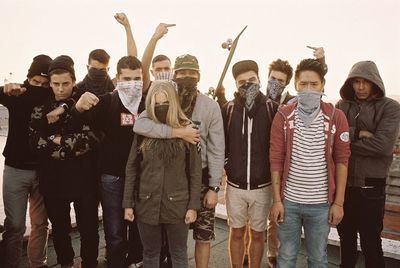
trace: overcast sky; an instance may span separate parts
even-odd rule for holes
[[[1,14],[0,19],[1,39],[0,60],[0,74],[1,82],[8,73],[13,72],[14,81],[23,81],[33,57],[42,53],[55,57],[62,54],[70,55],[74,60],[78,80],[82,79],[86,72],[87,57],[90,51],[97,48],[103,48],[111,55],[110,74],[115,76],[117,60],[126,54],[125,33],[122,26],[116,22],[113,16],[116,12],[124,12],[128,15],[138,47],[140,59],[148,41],[159,22],[174,23],[178,24],[158,43],[156,54],[166,54],[173,60],[181,54],[189,53],[198,57],[201,70],[200,90],[205,93],[209,86],[216,86],[227,56],[228,51],[221,48],[221,43],[230,37],[234,37],[246,24],[248,28],[242,36],[233,59],[233,63],[243,59],[252,59],[259,63],[261,82],[265,91],[268,64],[278,58],[287,59],[294,69],[301,59],[312,57],[312,52],[305,45],[324,46],[329,69],[325,91],[329,99],[339,98],[338,91],[353,64],[361,60],[373,60],[378,66],[388,94],[400,94],[400,0],[301,0],[281,0],[277,1],[259,0],[184,0],[153,1],[119,0],[115,1],[93,0],[43,1],[1,0],[0,6]],[[230,68],[224,83],[227,90],[227,95],[232,97],[235,87]],[[295,93],[293,80],[288,87],[291,92]]]

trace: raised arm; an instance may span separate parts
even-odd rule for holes
[[[126,32],[127,44],[127,55],[137,57],[138,53],[137,52],[137,47],[134,39],[129,21],[125,13],[116,13],[114,16],[117,21],[124,26]]]
[[[146,47],[142,59],[143,82],[143,89],[147,90],[150,84],[150,68],[155,49],[156,46],[158,41],[168,32],[168,28],[171,27],[175,26],[175,24],[172,24],[160,23],[157,27],[154,33]]]

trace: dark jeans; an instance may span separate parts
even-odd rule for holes
[[[124,221],[124,210],[122,207],[123,192],[125,179],[123,178],[106,174],[101,175],[100,190],[100,196],[103,213],[103,219],[107,253],[107,261],[108,267],[114,268],[125,267],[130,264],[142,261],[142,253],[143,249],[136,223],[136,221],[127,225],[126,221]],[[129,227],[129,238],[127,242],[127,231]],[[128,258],[126,256],[128,252]]]
[[[167,233],[170,253],[172,262],[172,267],[177,268],[188,268],[187,243],[189,225],[187,225],[183,222],[179,224],[167,224],[151,225],[141,222],[139,218],[138,225],[139,231],[143,241],[143,263],[145,268],[159,268],[160,254],[162,239],[162,227],[164,227]]]
[[[44,197],[45,206],[48,214],[49,219],[52,225],[52,235],[58,263],[62,265],[73,263],[74,253],[72,246],[71,239],[69,234],[71,230],[70,203],[73,202],[73,204],[76,216],[76,221],[80,236],[81,244],[80,251],[80,255],[82,259],[82,267],[86,268],[97,267],[97,262],[99,241],[98,228],[98,199],[96,195],[87,194],[86,196],[78,198],[68,198]]]
[[[340,238],[341,256],[341,268],[354,268],[357,260],[357,233],[360,234],[361,249],[365,257],[366,268],[385,267],[381,242],[381,232],[383,228],[383,223],[385,200],[385,185],[380,186],[370,186],[373,188],[347,187],[346,192],[344,206],[344,217],[342,221],[337,227]]]

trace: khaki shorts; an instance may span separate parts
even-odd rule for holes
[[[251,229],[257,232],[264,232],[267,228],[267,216],[268,216],[272,198],[271,189],[271,185],[260,189],[248,190],[239,189],[228,185],[227,184],[225,197],[226,201],[226,206],[228,217],[228,225],[233,228],[243,228],[248,222],[251,228]]]

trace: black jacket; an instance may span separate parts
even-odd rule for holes
[[[240,97],[236,95],[234,100],[226,104],[222,110],[224,125],[226,143],[226,156],[227,160],[225,169],[227,174],[229,184],[244,189],[255,189],[265,187],[271,183],[269,157],[270,135],[272,121],[277,110],[278,104],[269,100],[260,92],[250,113],[252,120],[252,131],[250,139],[250,155],[248,155],[249,144],[248,129],[250,122],[249,112],[244,107],[244,100]],[[250,183],[248,186],[248,173],[247,175],[248,164],[250,168]]]
[[[88,123],[93,129],[101,131],[104,133],[104,138],[100,146],[99,156],[98,172],[101,174],[107,174],[121,177],[125,177],[125,169],[134,135],[133,128],[133,124],[123,124],[121,120],[123,116],[133,116],[123,105],[116,90],[114,92],[99,96],[100,101],[98,103],[93,109],[83,114],[84,121]],[[144,99],[143,97],[138,110],[139,113],[143,111],[145,107]]]
[[[55,124],[47,124],[46,114],[61,104],[53,99],[42,105],[34,108],[31,117],[31,121],[29,127],[29,138],[32,149],[36,152],[38,160],[39,189],[44,196],[51,197],[60,197],[71,198],[80,197],[97,191],[96,160],[94,152],[99,142],[99,135],[90,129],[88,125],[84,125],[78,120],[71,116],[70,111],[65,112]],[[55,144],[51,139],[52,135],[61,135],[61,145]]]
[[[0,104],[4,105],[9,110],[9,121],[7,141],[3,153],[5,160],[5,164],[12,167],[21,169],[32,170],[36,170],[36,160],[30,148],[28,134],[29,136],[29,125],[31,114],[33,107],[42,104],[53,95],[51,88],[36,87],[29,85],[28,81],[25,81],[22,86],[28,89],[26,92],[19,96],[8,96],[4,94],[2,86],[0,89]]]

